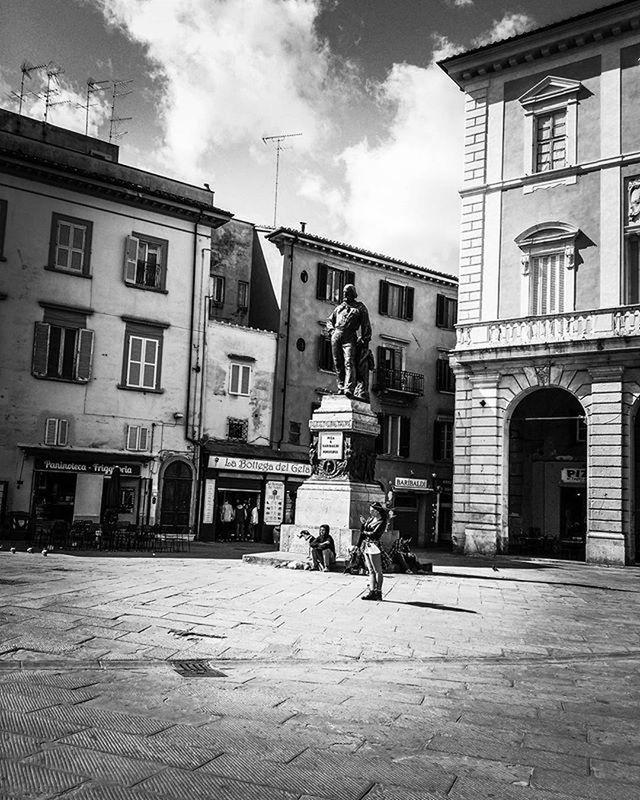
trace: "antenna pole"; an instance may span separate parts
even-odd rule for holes
[[[126,134],[117,132],[117,123],[131,120],[133,117],[115,117],[115,111],[116,99],[131,94],[133,90],[128,88],[133,82],[132,78],[127,80],[114,80],[112,83],[112,99],[110,125],[109,139],[110,144],[114,138],[118,138]]]
[[[293,134],[283,134],[279,135],[262,137],[262,139],[265,144],[270,141],[274,141],[276,148],[275,188],[274,191],[274,204],[273,227],[276,228],[279,179],[279,169],[280,153],[284,148],[282,143],[284,139],[300,136],[303,134],[301,133],[295,133]]]
[[[86,106],[85,108],[86,112],[85,119],[85,136],[88,136],[89,126],[89,121],[90,99],[92,94],[97,92],[106,90],[110,82],[110,80],[96,81],[91,78],[87,80]]]

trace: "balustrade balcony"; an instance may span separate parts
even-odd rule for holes
[[[457,350],[461,351],[510,348],[561,343],[586,342],[607,339],[615,340],[625,337],[640,336],[640,305],[550,315],[473,323],[466,325],[462,324],[457,327]]]
[[[375,370],[373,390],[379,393],[383,393],[392,392],[399,396],[404,396],[411,399],[420,396],[424,394],[424,374],[380,367]]]

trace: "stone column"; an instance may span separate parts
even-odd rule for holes
[[[384,491],[374,482],[375,464],[375,440],[380,431],[376,416],[368,403],[338,395],[324,395],[320,408],[313,415],[309,425],[313,438],[310,450],[312,474],[298,490],[294,524],[281,526],[280,551],[307,554],[309,544],[297,536],[304,528],[316,535],[321,524],[329,524],[336,546],[336,553],[339,558],[346,556],[349,547],[357,541],[360,533],[360,516],[367,516],[371,502],[385,503]]]
[[[628,476],[628,464],[624,463],[623,453],[629,449],[624,447],[623,432],[626,428],[626,409],[623,399],[623,381],[624,367],[606,366],[591,369],[592,382],[591,409],[588,421],[588,465],[587,480],[588,496],[586,554],[586,562],[616,565],[625,565],[626,557],[623,511],[623,480]]]
[[[495,372],[479,375],[471,375],[469,381],[471,388],[465,421],[456,420],[457,425],[463,424],[467,425],[465,466],[466,474],[464,500],[457,507],[456,530],[464,527],[464,553],[469,554],[494,555],[501,547],[503,488],[503,410],[498,387],[500,376]],[[462,476],[457,472],[454,492]]]

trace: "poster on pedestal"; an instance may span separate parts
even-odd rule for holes
[[[320,460],[342,460],[343,456],[343,432],[321,432],[319,435],[319,456]]]

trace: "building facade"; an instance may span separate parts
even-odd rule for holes
[[[100,520],[106,507],[115,508],[124,522],[190,526],[196,519],[198,443],[201,436],[200,377],[197,360],[212,231],[228,221],[231,215],[214,207],[212,192],[118,164],[118,147],[4,111],[0,113],[0,390],[4,406],[0,438],[0,482],[3,512],[23,512],[44,525],[57,521]]]
[[[636,559],[640,500],[639,348],[640,344],[640,128],[638,124],[638,87],[640,83],[640,2],[619,3],[444,60],[440,65],[466,94],[465,151],[457,344],[451,360],[456,376],[454,511],[453,534],[456,546],[472,553],[517,552],[614,564],[626,564]]]
[[[368,307],[373,333],[371,348],[376,366],[371,375],[372,408],[377,413],[382,432],[379,438],[376,477],[386,492],[393,495],[396,528],[411,533],[419,545],[450,537],[450,521],[454,382],[447,356],[455,341],[457,280],[453,277],[295,230],[280,228],[267,237],[283,254],[282,298],[273,412],[272,443],[278,452],[307,454],[311,443],[308,423],[313,411],[319,406],[322,395],[337,390],[326,323],[334,307],[341,301],[344,284],[355,283],[359,299]]]

